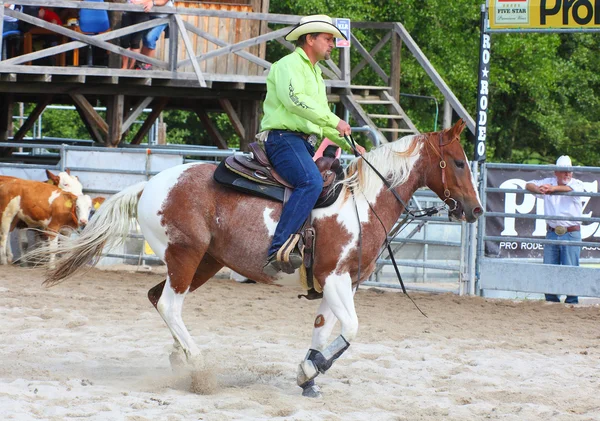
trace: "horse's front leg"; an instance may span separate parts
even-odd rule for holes
[[[343,275],[332,275],[327,278],[323,292],[323,300],[319,308],[315,322],[311,347],[298,368],[297,383],[303,390],[303,396],[312,397],[321,397],[320,388],[315,384],[314,380],[320,373],[325,373],[350,345],[358,330],[358,323],[353,298],[354,292],[349,274]],[[341,334],[326,347],[327,341],[337,319],[341,323]]]

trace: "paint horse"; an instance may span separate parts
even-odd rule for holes
[[[62,190],[69,192],[77,196],[83,195],[83,187],[77,176],[71,175],[69,168],[64,171],[60,172],[56,175],[47,169],[46,172],[47,179],[45,182],[51,185],[55,185]],[[18,236],[19,255],[23,256],[25,251],[28,247],[27,231],[19,229]],[[8,260],[12,260],[13,253],[11,246],[10,237],[6,243],[6,256],[10,256]],[[17,177],[9,176],[0,176],[0,184],[17,179]],[[36,232],[34,243],[39,237]],[[26,224],[21,224],[21,227],[26,226]],[[26,263],[23,260],[22,263]]]
[[[8,246],[10,233],[18,226],[43,229],[50,243],[49,249],[56,250],[58,239],[57,234],[68,228],[76,228],[86,225],[92,204],[92,199],[86,195],[77,196],[47,183],[16,178],[9,179],[3,178],[0,183],[0,264],[5,265],[11,262],[13,256]],[[54,261],[55,254],[50,255],[50,264]]]
[[[182,351],[192,367],[203,367],[201,352],[182,321],[182,308],[186,294],[199,288],[225,266],[251,279],[267,284],[299,283],[299,273],[269,277],[261,270],[282,209],[281,203],[246,195],[220,185],[213,180],[215,165],[208,163],[192,163],[167,169],[148,181],[128,187],[105,202],[79,237],[61,243],[59,250],[62,254],[54,270],[48,272],[45,283],[52,286],[98,260],[105,246],[111,247],[122,241],[129,231],[132,218],[136,217],[145,238],[154,251],[167,265],[167,279],[148,291],[149,299],[165,321],[175,340],[171,361],[178,360]],[[439,132],[410,136],[379,147],[350,163],[338,198],[330,207],[312,210],[312,223],[316,231],[314,274],[323,291],[323,297],[317,312],[310,349],[298,367],[297,382],[306,397],[321,396],[314,379],[329,369],[334,361],[347,349],[357,334],[358,322],[354,304],[354,294],[358,285],[374,271],[377,258],[389,231],[399,218],[414,192],[426,185],[449,205],[450,219],[474,222],[483,212],[465,153],[459,141],[464,124],[461,120],[453,128]],[[390,190],[363,160],[367,160],[390,182]],[[337,320],[341,323],[341,333],[330,343],[328,339]],[[402,199],[402,204],[393,193]],[[359,257],[361,262],[359,279]]]

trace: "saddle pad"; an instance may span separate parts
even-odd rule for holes
[[[252,181],[233,171],[227,166],[224,160],[218,166],[214,173],[213,177],[216,182],[220,184],[242,192],[264,198],[283,202],[285,189],[283,187],[258,183]],[[335,202],[341,190],[341,186],[338,186],[327,196],[319,198],[314,208],[321,208],[329,206]],[[343,171],[340,167],[336,172],[338,177],[343,176]]]
[[[300,270],[300,285],[305,291],[309,291],[307,279],[306,267],[303,265],[299,268]],[[313,287],[316,292],[321,293],[323,292],[321,284],[320,284],[313,275]]]
[[[278,186],[274,186],[256,183],[248,179],[229,170],[226,166],[223,160],[218,166],[214,173],[213,177],[216,182],[227,187],[233,188],[238,191],[253,195],[267,199],[283,202],[284,196],[284,188]]]

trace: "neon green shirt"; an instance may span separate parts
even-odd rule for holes
[[[320,138],[326,137],[344,147],[344,142],[336,128],[340,120],[329,108],[321,70],[318,66],[313,66],[303,49],[299,47],[294,51],[272,65],[267,78],[267,94],[263,105],[264,116],[261,122],[261,131],[279,129],[300,132],[307,134],[314,134]]]

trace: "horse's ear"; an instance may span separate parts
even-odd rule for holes
[[[71,170],[67,168],[66,170],[65,168],[65,172],[69,175],[71,174],[70,171]]]
[[[466,123],[463,119],[459,119],[455,124],[450,130],[451,139],[452,138],[459,137],[466,125]]]

